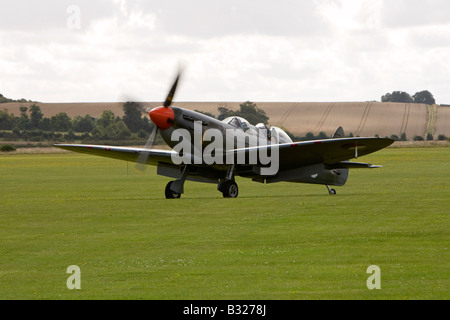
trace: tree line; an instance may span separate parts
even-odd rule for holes
[[[27,100],[23,98],[16,100],[5,97],[1,94],[0,95],[0,103],[16,102],[25,103],[32,103],[36,101]]]
[[[38,104],[34,103],[28,108],[24,106],[20,106],[20,116],[16,116],[5,109],[0,111],[0,127],[2,138],[13,140],[21,139],[31,141],[66,141],[81,140],[85,141],[118,140],[142,140],[147,138],[154,126],[147,117],[143,117],[140,111],[133,106],[133,102],[128,102],[123,105],[124,114],[123,117],[117,116],[110,110],[104,110],[98,118],[94,118],[88,114],[84,116],[76,116],[72,118],[65,112],[59,113],[51,117],[45,117]]]
[[[416,92],[412,97],[409,93],[402,91],[394,91],[391,93],[387,93],[381,97],[381,102],[389,102],[412,103],[420,103],[424,104],[431,105],[435,104],[436,102],[431,92],[427,90],[422,90],[424,91]]]
[[[64,111],[51,117],[45,117],[37,103],[33,103],[29,108],[24,106],[20,106],[20,116],[16,116],[5,109],[0,111],[0,137],[4,140],[22,140],[34,142],[51,141],[61,142],[65,141],[98,142],[107,141],[111,144],[140,144],[144,142],[152,131],[154,126],[148,117],[143,117],[137,106],[132,102],[126,102],[123,106],[123,117],[117,116],[110,110],[104,110],[97,119],[88,114],[71,118]],[[219,105],[217,119],[222,120],[231,116],[239,116],[246,119],[253,124],[261,123],[268,124],[269,118],[266,113],[253,102],[248,101],[241,104],[239,110],[232,110]],[[432,101],[426,99],[429,95],[423,92],[417,93],[410,100],[407,95],[395,90],[392,94],[386,94],[383,99],[391,99],[391,102],[407,102],[422,101],[419,103],[427,103]],[[294,141],[302,141],[329,138],[324,131],[316,135],[310,131],[304,136],[296,136],[283,128]],[[405,133],[399,137],[393,134],[391,138],[398,141],[407,140]],[[197,111],[212,117],[217,118],[213,114],[197,110]],[[440,134],[437,140],[443,140],[448,138]],[[433,136],[427,135],[426,140],[433,140]],[[162,139],[157,137],[156,143],[162,143]],[[424,139],[421,137],[414,137],[414,140]],[[407,100],[400,101],[400,97]],[[348,136],[353,137],[352,132]]]
[[[29,107],[20,106],[20,116],[16,116],[5,109],[0,111],[0,137],[4,140],[23,140],[35,142],[46,141],[72,141],[76,140],[90,142],[94,141],[98,142],[103,141],[121,143],[141,143],[146,140],[153,129],[153,124],[148,117],[143,117],[137,106],[132,102],[126,102],[123,106],[124,113],[122,117],[116,115],[110,110],[104,110],[97,119],[88,114],[71,118],[67,113],[62,112],[50,117],[45,117],[40,107],[36,102]],[[231,110],[219,105],[217,119],[222,120],[230,116],[240,116],[252,123],[268,123],[269,118],[263,110],[257,107],[255,103],[248,101],[240,105],[240,110]],[[213,114],[196,110],[211,117],[216,118]],[[163,141],[158,137],[156,143]]]

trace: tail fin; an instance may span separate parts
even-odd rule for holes
[[[345,136],[345,134],[343,128],[340,126],[336,131],[332,137],[333,139],[340,138],[344,138]]]

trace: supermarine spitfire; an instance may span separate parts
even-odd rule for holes
[[[167,184],[165,191],[166,198],[179,198],[184,192],[184,184],[186,180],[216,184],[218,189],[225,198],[236,198],[238,194],[238,186],[235,180],[236,176],[248,178],[261,183],[290,182],[320,184],[327,186],[329,194],[337,194],[330,186],[343,186],[346,182],[351,168],[377,168],[381,167],[365,163],[348,161],[354,158],[372,153],[391,145],[394,141],[388,138],[366,137],[344,137],[344,130],[339,127],[331,139],[297,142],[293,142],[282,129],[261,124],[253,125],[243,118],[237,117],[230,117],[221,121],[197,112],[172,106],[172,102],[180,77],[179,72],[162,106],[153,109],[149,111],[142,105],[136,104],[142,111],[148,114],[155,127],[144,148],[139,148],[93,145],[67,144],[54,145],[62,149],[99,156],[135,162],[138,169],[143,170],[146,165],[156,165],[158,174],[175,179]],[[154,149],[153,145],[158,131],[164,140],[173,150]]]

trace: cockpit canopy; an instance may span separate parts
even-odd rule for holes
[[[229,124],[237,128],[239,128],[243,130],[244,132],[253,127],[247,120],[241,117],[235,116],[231,116],[221,121],[228,124]]]
[[[271,126],[271,141],[274,143],[278,144],[289,143],[293,143],[292,139],[289,137],[285,131],[278,127]]]
[[[255,126],[251,125],[247,120],[241,117],[235,116],[231,116],[221,121],[228,124],[229,124],[239,129],[241,129],[245,132],[257,136],[264,136],[270,140],[271,142],[276,144],[291,143],[293,142],[291,138],[287,135],[285,131],[280,128],[274,126],[270,127],[262,123],[260,123]]]

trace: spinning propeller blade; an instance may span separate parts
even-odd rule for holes
[[[181,75],[181,71],[179,71],[179,72],[172,87],[169,92],[165,101],[163,105],[166,108],[168,108],[172,103],[177,87]]]
[[[143,149],[150,149],[153,147],[156,135],[159,129],[164,130],[169,129],[173,125],[175,116],[173,109],[169,107],[172,103],[178,84],[179,80],[181,76],[181,70],[180,70],[164,102],[163,106],[152,109],[148,114],[149,114],[151,120],[155,126],[148,139]],[[136,168],[140,171],[144,171],[145,169],[149,154],[148,152],[142,152],[139,156],[137,161]],[[147,113],[147,109],[139,103],[136,103],[136,107],[141,111]]]
[[[144,172],[146,167],[147,159],[148,161],[149,153],[147,152],[141,152],[137,160],[136,166],[135,166],[139,171]],[[143,148],[148,150],[152,148],[154,144],[155,139],[158,129],[155,125],[154,128],[151,133],[150,136],[145,145]]]

